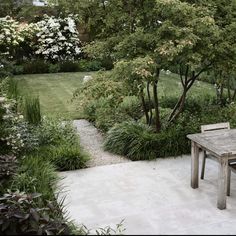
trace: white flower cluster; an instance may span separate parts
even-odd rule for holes
[[[0,18],[0,47],[6,49],[3,51],[7,52],[12,49],[12,47],[18,46],[20,43],[24,41],[24,39],[18,30],[19,28],[19,23],[9,17],[4,17],[6,18]]]
[[[0,19],[0,49],[1,55],[8,55],[8,58],[9,57],[13,56],[10,54],[14,53],[14,49],[20,46],[20,44],[28,40],[31,45],[31,40],[34,36],[36,34],[37,26],[36,24],[21,24],[8,16],[7,17],[1,18]]]
[[[76,58],[78,58],[81,53],[81,44],[78,31],[76,27],[75,20],[70,16],[64,18],[60,18],[50,17],[45,15],[43,20],[37,23],[39,30],[37,34],[36,53],[37,55],[41,55],[44,59],[49,60],[57,61],[64,60],[73,60]]]

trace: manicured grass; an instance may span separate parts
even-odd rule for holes
[[[61,117],[71,119],[81,118],[81,116],[76,109],[76,104],[71,102],[72,97],[74,92],[80,85],[84,76],[93,74],[87,72],[85,73],[79,72],[77,73],[67,73],[45,74],[23,75],[18,76],[14,77],[17,78],[19,82],[19,86],[21,94],[39,96],[41,105],[42,113],[50,116],[57,117]]]
[[[19,85],[21,93],[29,95],[31,94],[39,96],[43,114],[45,114],[56,117],[71,118],[71,119],[82,118],[82,114],[76,111],[76,102],[72,103],[71,100],[74,91],[81,85],[83,77],[93,73],[87,73],[78,72],[76,73],[68,73],[46,74],[27,75],[15,76],[19,81]],[[174,96],[180,94],[182,88],[180,80],[178,76],[174,74],[167,75],[162,73],[158,89],[159,97],[168,96]],[[196,96],[200,96],[204,94],[208,94],[214,96],[215,92],[213,85],[207,83],[201,82],[196,81],[190,93],[191,95]]]

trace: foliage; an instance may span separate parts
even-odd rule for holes
[[[74,128],[70,122],[65,122],[67,123],[62,124],[62,120],[60,120],[49,118],[43,117],[41,124],[37,127],[36,128],[37,135],[38,137],[40,146],[51,145],[58,145],[64,142],[69,143],[72,145],[78,143],[78,137],[76,133]]]
[[[4,186],[10,178],[16,174],[17,168],[17,161],[15,156],[3,155],[5,156],[0,156],[0,190],[1,193],[4,187]]]
[[[30,235],[34,234],[41,235],[53,235],[51,234],[60,235],[68,235],[69,231],[68,227],[63,219],[58,217],[54,217],[53,213],[54,214],[59,212],[59,208],[49,201],[47,204],[45,200],[45,207],[41,208],[37,205],[37,201],[44,201],[40,198],[40,194],[35,193],[30,195],[28,194],[16,192],[17,193],[8,193],[1,197],[0,202],[0,233],[6,235]]]
[[[52,147],[49,153],[49,158],[51,163],[53,163],[57,170],[62,171],[74,170],[84,168],[86,167],[86,163],[88,160],[88,155],[77,145],[63,144],[63,143],[59,146],[57,146],[53,148]]]
[[[71,14],[65,18],[56,18],[52,16],[50,17],[45,15],[44,19],[36,24],[39,28],[39,32],[37,34],[36,52],[35,53],[40,56],[46,60],[52,61],[69,60],[73,60],[79,57],[81,53],[79,34],[76,28],[75,20]]]
[[[126,114],[135,120],[137,120],[141,118],[143,114],[142,108],[140,103],[140,99],[136,96],[127,96],[125,97],[124,97],[122,102],[119,105],[118,109],[122,114]]]
[[[187,134],[200,132],[200,125],[230,121],[232,127],[236,127],[236,121],[235,116],[236,108],[234,104],[227,107],[219,109],[219,105],[203,104],[203,109],[195,110],[193,106],[186,109],[180,117],[170,126],[164,126],[162,131],[159,133],[154,133],[151,128],[139,122],[129,121],[131,122],[124,122],[116,125],[108,131],[104,145],[105,149],[114,153],[121,155],[125,155],[132,160],[136,160],[153,159],[161,157],[182,155],[190,152],[190,143],[186,136]],[[162,108],[160,112],[163,112]]]
[[[37,59],[38,60],[34,60],[27,62],[23,63],[23,74],[37,74],[48,73],[49,71],[49,64],[47,63],[43,60]]]
[[[78,103],[78,107],[84,114],[86,118],[92,121],[96,121],[96,116],[101,118],[105,118],[110,115],[114,118],[116,113],[115,109],[118,105],[118,104],[122,102],[124,96],[128,95],[129,91],[128,90],[121,81],[117,81],[111,78],[109,73],[100,73],[97,77],[92,80],[88,81],[78,88],[74,94],[74,98]],[[106,112],[101,110],[103,107],[106,108]]]
[[[63,61],[59,64],[60,70],[60,72],[75,72],[79,71],[79,67],[78,62],[66,60],[67,61]]]
[[[40,102],[38,97],[30,97],[28,96],[24,98],[24,102],[23,107],[25,120],[30,124],[37,125],[41,122],[42,119],[41,114],[40,106]]]
[[[30,52],[30,47],[32,39],[37,30],[37,27],[33,24],[21,24],[17,21],[9,17],[5,17],[0,19],[0,55],[1,53],[5,55],[9,58],[16,58],[17,56],[22,57],[23,54],[24,56],[24,50],[26,50],[29,54]]]
[[[40,192],[42,195],[43,199],[48,200],[53,200],[55,196],[54,195],[55,185],[58,179],[54,166],[48,161],[45,160],[37,156],[33,155],[34,156],[27,156],[23,159],[21,161],[19,169],[17,174],[13,179],[11,189],[14,190],[18,190],[29,193]]]

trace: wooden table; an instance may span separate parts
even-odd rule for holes
[[[219,163],[218,183],[217,206],[221,210],[226,208],[227,189],[228,167],[229,169],[228,162],[232,159],[236,159],[236,129],[229,130],[223,130],[211,131],[203,133],[186,135],[191,141],[191,187],[195,189],[199,187],[199,150],[205,150],[212,155],[216,157]]]

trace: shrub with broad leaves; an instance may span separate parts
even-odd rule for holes
[[[70,231],[66,223],[60,215],[61,214],[60,209],[51,202],[45,203],[43,201],[40,197],[41,195],[36,193],[31,195],[17,192],[15,193],[9,193],[0,198],[0,234],[3,235],[69,235]],[[38,202],[40,202],[46,207],[40,208]]]

